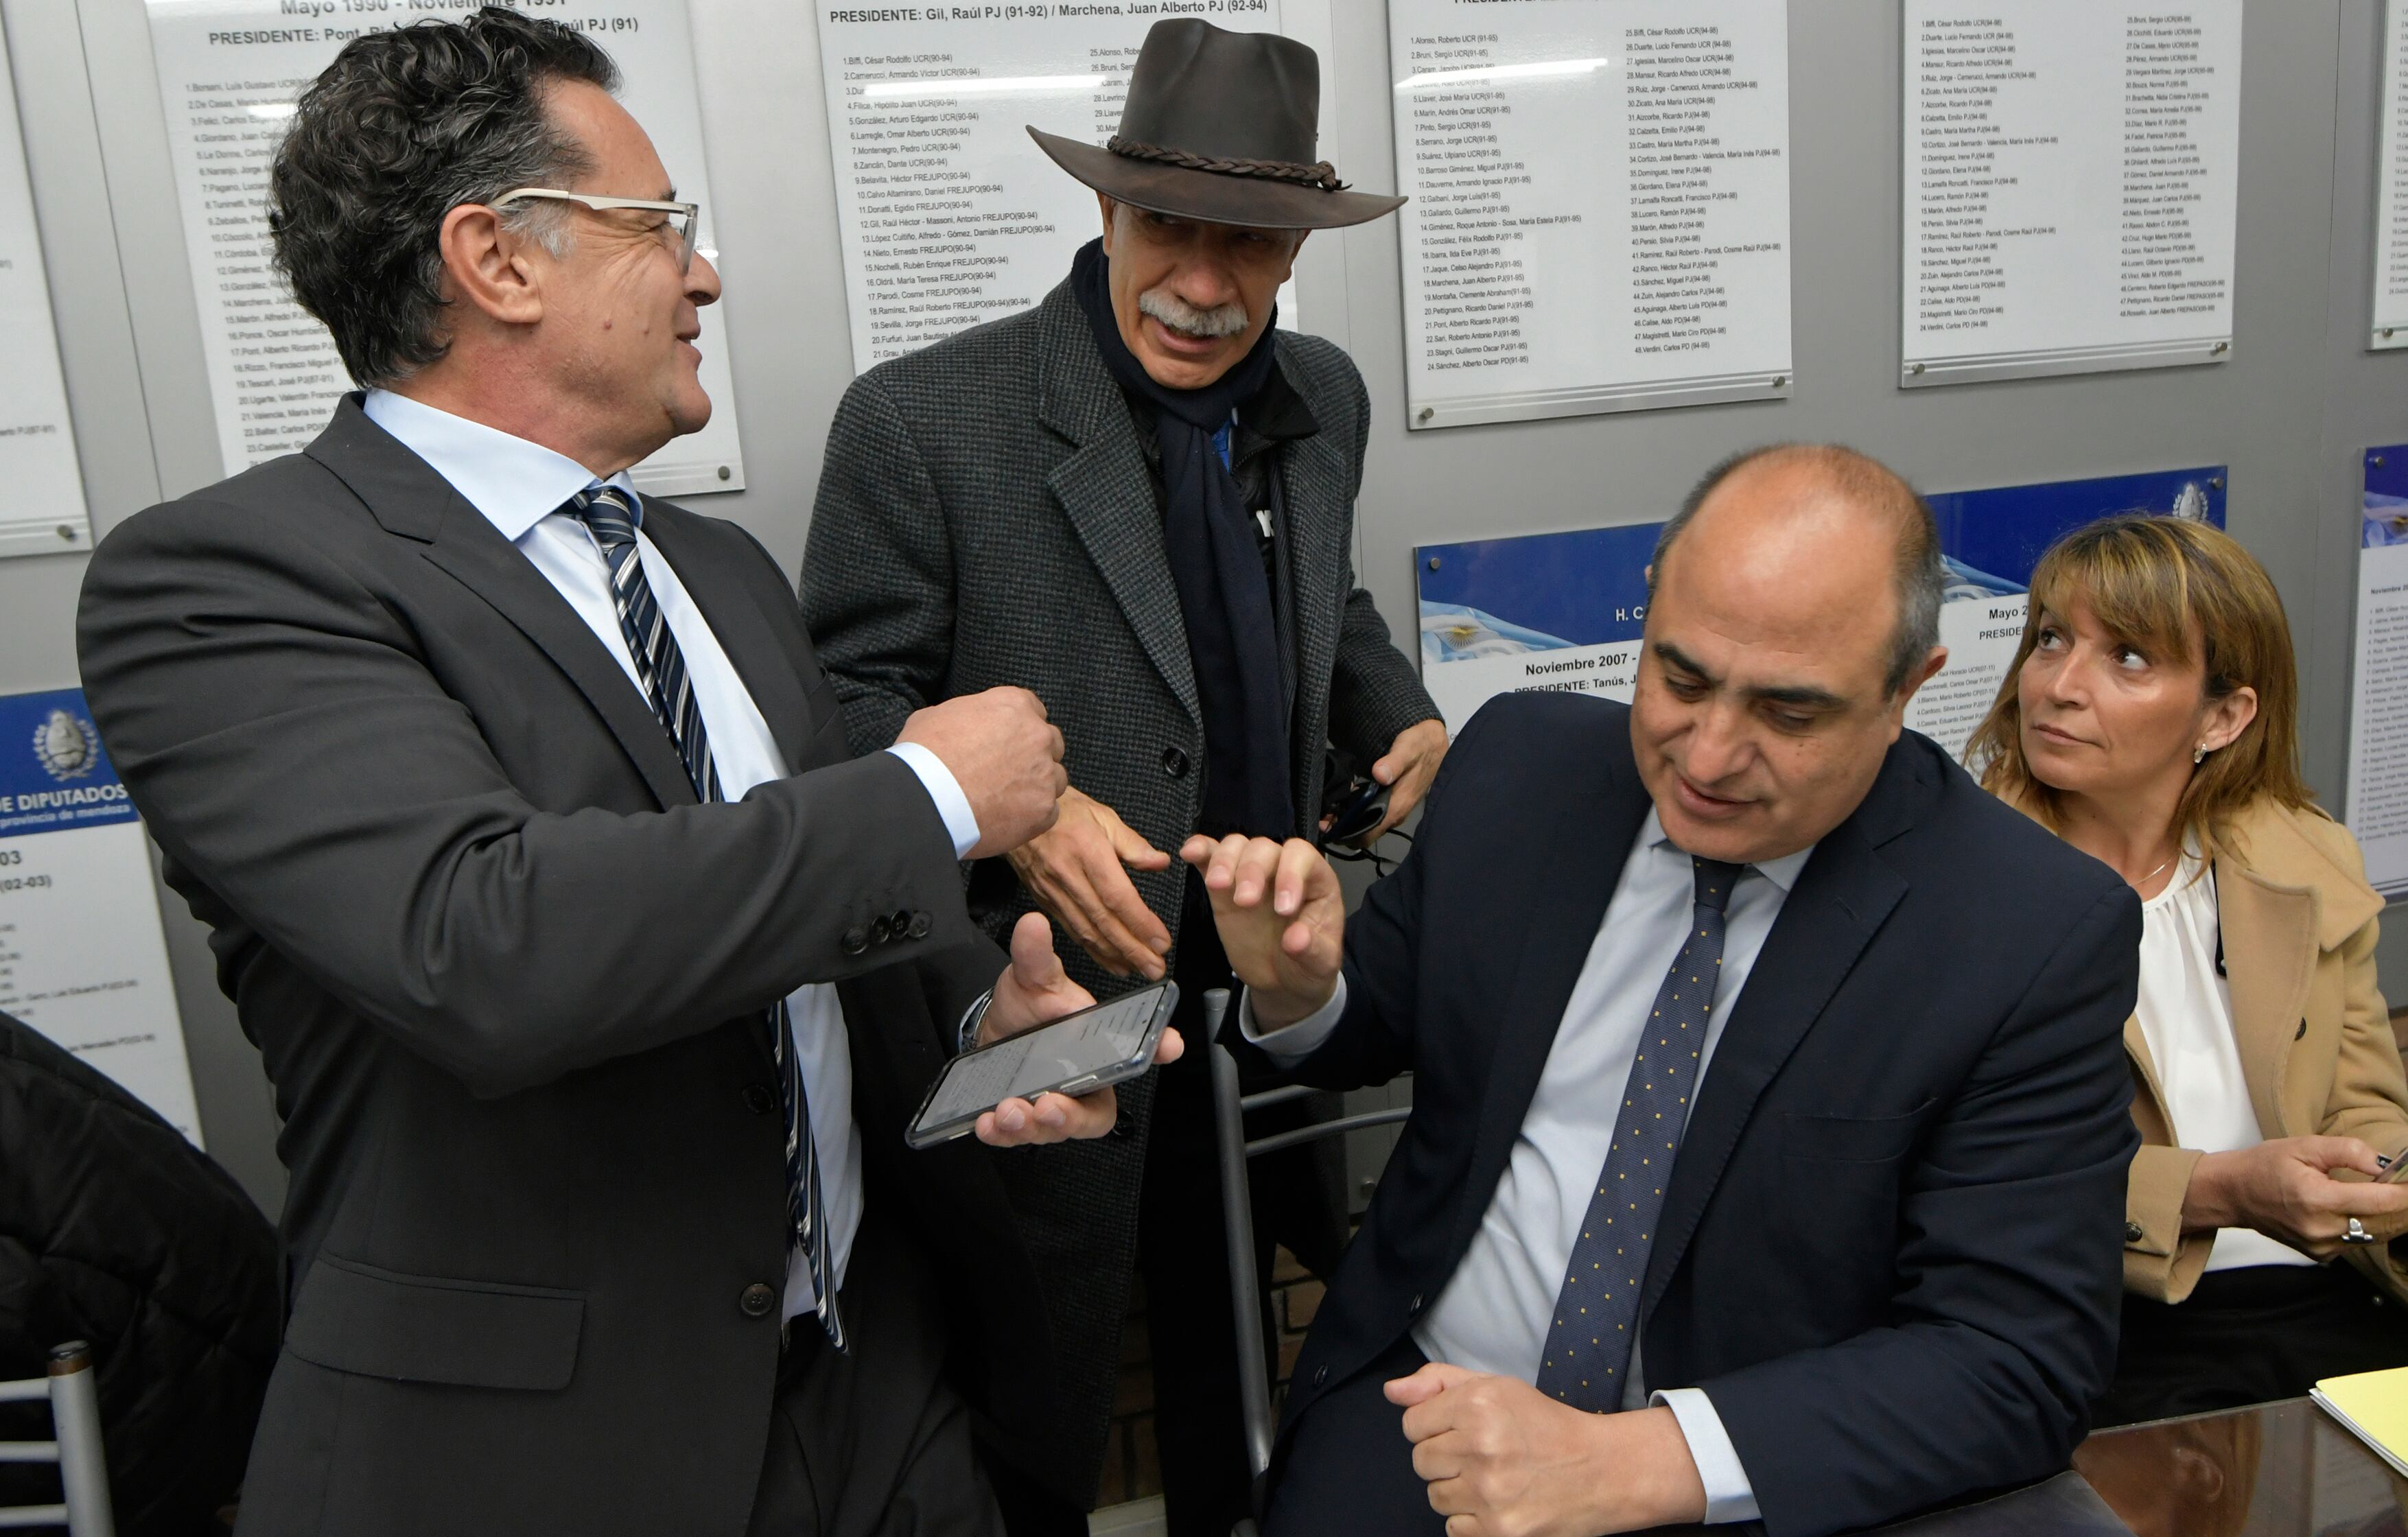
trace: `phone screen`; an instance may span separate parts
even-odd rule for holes
[[[1025,1098],[1091,1073],[1101,1073],[1126,1063],[1143,1045],[1163,994],[1163,988],[1154,985],[956,1058],[918,1119],[923,1126],[938,1126],[982,1113],[1009,1098]]]

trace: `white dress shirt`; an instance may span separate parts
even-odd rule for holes
[[[2220,927],[2213,868],[2186,850],[2172,880],[2159,895],[2144,903],[2136,1016],[2155,1067],[2176,1146],[2220,1153],[2254,1146],[2265,1139],[2249,1095],[2234,1032],[2228,983],[2215,970]],[[2251,1228],[2219,1228],[2205,1269],[2212,1271],[2263,1265],[2314,1265],[2314,1258]]]
[[[640,677],[623,636],[602,552],[584,523],[560,510],[579,492],[606,483],[625,493],[636,513],[638,552],[658,607],[684,658],[726,801],[739,800],[756,785],[792,774],[756,705],[675,570],[641,530],[641,503],[624,472],[600,482],[586,468],[554,451],[385,390],[369,391],[363,407],[369,419],[420,456],[523,554],[584,622],[643,697]],[[834,985],[815,983],[788,997],[795,1057],[806,1091],[828,1225],[831,1274],[840,1287],[863,1207],[860,1135],[851,1113],[853,1071],[844,1021]],[[910,766],[927,788],[961,856],[965,858],[980,836],[968,800],[943,762],[925,748],[905,743],[890,750]],[[782,1317],[815,1312],[818,1304],[806,1259],[794,1250],[785,1283]]]
[[[1444,1290],[1412,1331],[1417,1345],[1430,1360],[1535,1383],[1567,1266],[1611,1144],[1614,1122],[1643,1026],[1668,971],[1689,934],[1695,890],[1692,856],[1671,844],[1652,809],[1634,841],[1552,1043],[1542,1073],[1508,1162],[1478,1230]],[[1727,907],[1723,965],[1700,1059],[1701,1085],[1729,1013],[1799,873],[1813,853],[1811,848],[1745,869]],[[1751,1484],[1709,1396],[1693,1386],[1647,1391],[1640,1350],[1635,1345],[1623,1408],[1660,1403],[1675,1413],[1707,1492],[1709,1523],[1755,1519],[1759,1515]],[[1278,1031],[1257,1034],[1249,1007],[1240,1015],[1240,1029],[1280,1063],[1298,1063],[1330,1034],[1344,1008],[1343,977],[1336,998],[1314,1015]]]

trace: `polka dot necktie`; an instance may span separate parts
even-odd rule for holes
[[[605,558],[620,626],[650,704],[668,733],[702,802],[724,800],[698,703],[679,646],[659,608],[642,567],[629,495],[604,485],[580,493],[561,510],[586,524]],[[804,1255],[818,1301],[820,1321],[833,1345],[841,1352],[847,1343],[834,1288],[822,1189],[807,1098],[794,1054],[787,1005],[782,998],[765,1014],[784,1116],[789,1243]]]
[[[1634,1060],[1605,1163],[1571,1253],[1537,1378],[1539,1390],[1584,1410],[1602,1413],[1621,1408],[1634,1350],[1643,1277],[1677,1150],[1694,1096],[1724,949],[1726,911],[1731,891],[1746,867],[1694,858],[1694,902],[1690,932],[1656,996]]]

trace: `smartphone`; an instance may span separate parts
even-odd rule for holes
[[[2408,1182],[2408,1155],[2393,1160],[2379,1154],[2375,1156],[2384,1171],[2376,1178],[2375,1183],[2386,1183],[2395,1184]]]
[[[1077,1097],[1137,1077],[1152,1066],[1159,1037],[1169,1020],[1179,995],[1176,984],[1166,980],[953,1058],[931,1087],[906,1133],[907,1145],[918,1150],[970,1134],[979,1116],[1008,1099],[1032,1099],[1048,1091]]]

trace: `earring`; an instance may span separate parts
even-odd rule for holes
[[[2195,767],[2203,762],[2209,752],[2209,748],[2205,742],[2200,742],[2195,750],[2193,760]]]

